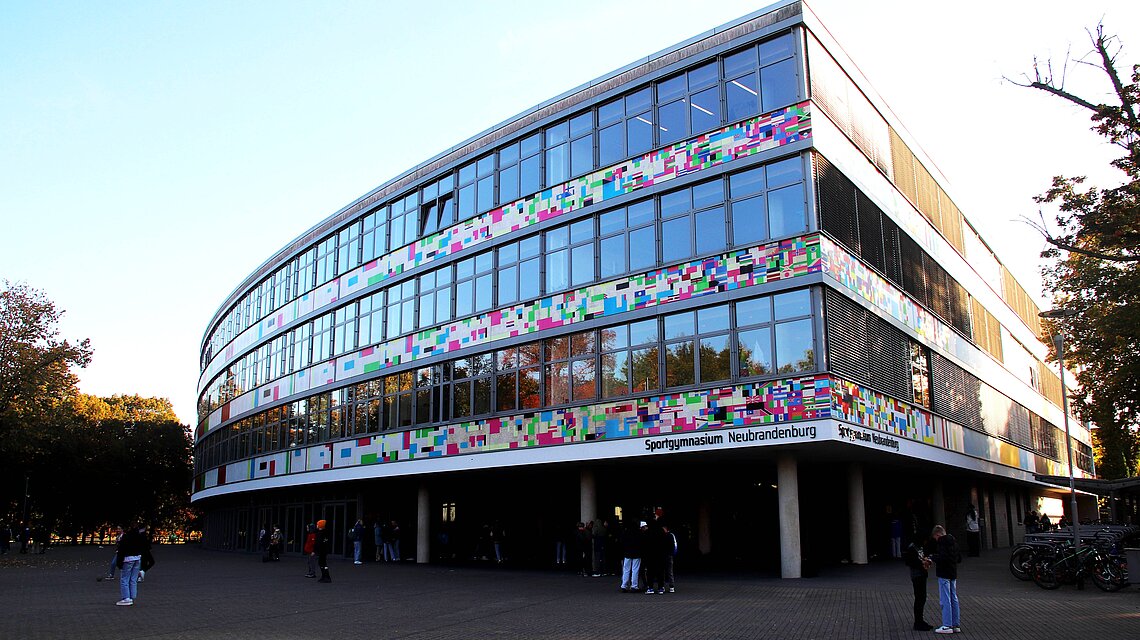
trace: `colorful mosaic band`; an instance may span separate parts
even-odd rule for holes
[[[199,391],[237,355],[243,353],[295,319],[330,305],[358,291],[410,270],[510,233],[565,214],[683,176],[811,137],[810,101],[758,116],[646,154],[566,182],[468,220],[406,246],[351,271],[286,305],[240,334],[213,358],[202,374]]]
[[[819,272],[821,268],[820,234],[804,236],[659,269],[643,274],[586,287],[454,322],[366,348],[311,367],[261,386],[235,398],[210,414],[206,431],[216,428],[228,420],[297,393],[311,392],[367,374],[428,357],[491,344],[498,340],[532,334],[597,318],[616,317],[621,314]]]
[[[935,446],[1030,472],[1060,474],[1064,465],[986,435],[968,429],[854,383],[824,373],[775,381],[748,384],[492,418],[321,444],[240,461],[208,471],[195,479],[195,491],[248,480],[329,469],[599,441],[833,418],[898,437]]]

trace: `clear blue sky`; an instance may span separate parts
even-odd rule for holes
[[[0,277],[38,287],[65,309],[64,336],[92,338],[95,362],[80,374],[82,390],[95,394],[130,393],[169,397],[183,422],[193,423],[199,346],[207,321],[234,287],[277,249],[331,213],[393,176],[502,120],[613,69],[764,6],[760,3],[660,1],[488,2],[45,2],[0,0]],[[1125,42],[1124,62],[1140,62],[1140,3],[1109,2],[955,3],[928,10],[899,0],[870,3],[818,0],[811,5],[950,181],[950,192],[1031,291],[1036,291],[1041,241],[1014,219],[1037,210],[1031,199],[1058,172],[1116,178],[1103,168],[1110,154],[1089,131],[1085,114],[999,80],[1029,69],[1033,54],[1083,54],[1088,48],[1084,29],[1102,18]],[[1069,84],[1094,98],[1108,88],[1083,71]]]

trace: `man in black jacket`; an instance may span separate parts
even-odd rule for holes
[[[934,628],[924,620],[924,609],[927,598],[927,588],[929,560],[924,556],[922,548],[916,541],[911,541],[902,553],[902,557],[910,572],[914,595],[913,611],[914,621],[913,629],[917,631],[929,631]]]
[[[942,612],[942,626],[935,629],[935,633],[946,634],[960,632],[960,614],[956,583],[958,575],[957,568],[961,558],[959,548],[953,536],[947,533],[942,525],[936,525],[931,533],[936,545],[935,551],[930,557],[935,565],[939,588],[939,595]]]

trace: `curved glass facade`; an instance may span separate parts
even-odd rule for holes
[[[225,505],[225,497],[246,492],[277,510],[291,508],[265,490],[307,486],[304,510],[362,482],[473,469],[605,461],[699,448],[714,460],[734,461],[733,446],[765,459],[789,448],[838,456],[852,444],[897,454],[900,465],[957,465],[1028,487],[1034,473],[1061,473],[1059,381],[1047,366],[1024,293],[1016,284],[993,288],[1004,269],[991,252],[982,263],[970,257],[988,249],[874,101],[817,38],[820,28],[791,1],[664,52],[513,119],[410,171],[328,218],[273,257],[233,293],[208,327],[201,349],[194,499],[214,508],[221,546],[237,546],[251,523]],[[1089,472],[1088,433],[1075,433],[1078,474]],[[351,511],[380,511],[363,498],[341,498]],[[444,502],[444,523],[455,517],[455,503]]]

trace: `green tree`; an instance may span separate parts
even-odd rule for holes
[[[92,359],[89,340],[74,342],[59,338],[58,323],[63,313],[45,294],[22,283],[13,284],[4,279],[0,291],[0,444],[0,493],[6,513],[19,514],[23,512],[25,479],[30,474],[38,489],[41,480],[35,470],[51,466],[50,452],[58,449],[62,439],[60,426],[67,422],[66,402],[77,394],[77,379],[71,371],[72,367],[85,367]],[[33,501],[29,507],[33,512],[37,503]]]
[[[1101,24],[1089,34],[1093,50],[1077,62],[1075,67],[1103,73],[1112,89],[1108,101],[1088,100],[1065,89],[1064,82],[1071,63],[1066,59],[1058,78],[1050,63],[1042,66],[1035,61],[1032,75],[1017,83],[1067,101],[1089,112],[1094,131],[1123,153],[1110,164],[1123,173],[1121,184],[1106,188],[1085,185],[1085,177],[1055,176],[1050,188],[1034,200],[1054,209],[1052,225],[1041,212],[1039,221],[1029,221],[1046,237],[1044,284],[1055,305],[1076,311],[1077,316],[1060,322],[1046,321],[1045,328],[1050,334],[1065,331],[1068,362],[1077,367],[1077,380],[1083,392],[1074,404],[1081,417],[1095,423],[1094,444],[1098,475],[1113,478],[1135,475],[1140,444],[1140,288],[1140,119],[1137,114],[1137,103],[1140,98],[1140,65],[1132,65],[1131,74],[1121,76],[1117,59],[1122,49],[1116,37],[1106,35]]]

